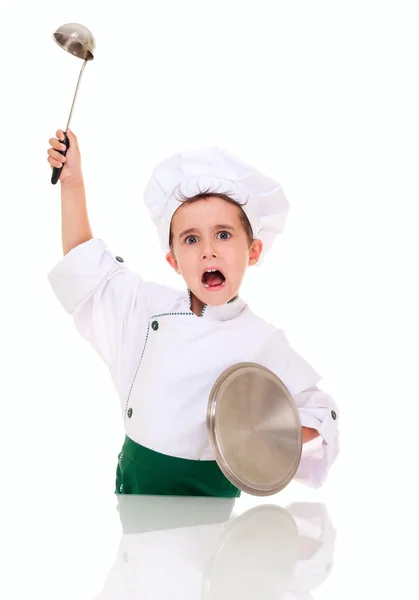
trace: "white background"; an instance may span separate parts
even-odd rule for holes
[[[413,559],[406,547],[416,541],[418,388],[417,245],[418,189],[418,25],[414,2],[334,1],[135,1],[3,2],[1,6],[1,191],[0,242],[2,250],[0,456],[2,585],[10,598],[33,596],[88,599],[98,593],[112,562],[120,534],[112,495],[117,455],[124,437],[118,401],[105,365],[78,335],[48,286],[47,273],[61,258],[59,185],[52,187],[46,153],[50,136],[65,126],[82,62],[61,50],[52,39],[52,31],[66,22],[81,22],[93,31],[97,44],[96,59],[85,68],[71,127],[80,140],[92,231],[146,278],[182,288],[182,282],[165,262],[141,196],[155,163],[178,151],[219,144],[282,183],[292,207],[285,231],[260,269],[250,269],[241,293],[254,311],[284,330],[293,345],[324,377],[323,387],[332,394],[340,409],[341,453],[324,488],[315,492],[293,483],[275,500],[282,505],[297,499],[325,501],[339,535],[334,571],[315,598],[388,596],[412,589]],[[258,501],[245,497],[242,508]]]

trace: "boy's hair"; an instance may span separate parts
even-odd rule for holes
[[[250,246],[254,239],[251,225],[247,216],[241,207],[242,206],[227,193],[222,193],[212,192],[208,189],[190,197],[186,196],[178,192],[177,199],[180,202],[192,202],[213,197],[219,198],[234,205],[239,207],[240,211],[240,218]],[[172,229],[170,225],[169,245],[171,250],[173,251],[173,240]]]

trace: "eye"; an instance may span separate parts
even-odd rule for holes
[[[229,236],[227,237],[223,237],[219,239],[228,239],[232,236],[231,235],[230,233],[226,231],[222,231],[217,234],[217,236]]]
[[[187,244],[196,243],[193,241],[187,241],[190,240],[195,240],[199,239],[194,235],[190,235],[192,236],[188,236],[185,240],[185,241]]]

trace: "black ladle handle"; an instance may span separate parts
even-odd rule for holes
[[[62,168],[63,167],[53,167],[53,170],[51,180],[51,184],[55,185],[59,179]],[[66,145],[66,149],[67,150],[63,151],[58,150],[59,153],[65,156],[70,145],[69,140],[65,132],[64,133],[64,140],[61,142]]]

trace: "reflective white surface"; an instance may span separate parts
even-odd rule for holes
[[[315,588],[320,587],[333,571],[336,533],[325,505],[321,503],[292,503],[286,507],[265,503],[240,511],[240,500],[205,498],[182,498],[139,496],[123,496],[116,500],[106,519],[99,524],[97,517],[104,518],[103,506],[97,505],[98,512],[91,511],[94,507],[87,501],[85,514],[81,514],[73,532],[68,528],[74,517],[68,502],[45,497],[43,518],[50,517],[42,522],[33,514],[32,528],[17,529],[5,557],[9,567],[2,575],[1,597],[21,598],[31,594],[45,598],[95,598],[102,600],[118,600],[139,598],[184,600],[242,598],[305,598]]]
[[[0,597],[12,600],[32,597],[49,599],[108,600],[142,599],[223,600],[229,598],[270,600],[356,598],[407,597],[415,584],[415,566],[417,555],[414,511],[401,512],[399,506],[390,507],[387,503],[373,505],[354,499],[329,506],[315,499],[296,501],[288,492],[260,502],[248,496],[235,500],[208,498],[183,498],[99,495],[71,492],[66,496],[28,490],[26,497],[3,496],[0,548],[2,560]]]
[[[230,514],[234,507],[234,501],[221,499],[131,497],[121,497],[119,509],[123,531],[115,563],[98,598],[109,600],[138,598],[211,599],[224,600],[233,596],[245,599],[253,598],[257,595],[267,600],[281,597],[285,594],[306,592],[318,585],[328,576],[332,569],[335,533],[324,505],[303,503],[284,508],[267,504],[254,507],[237,516]]]

